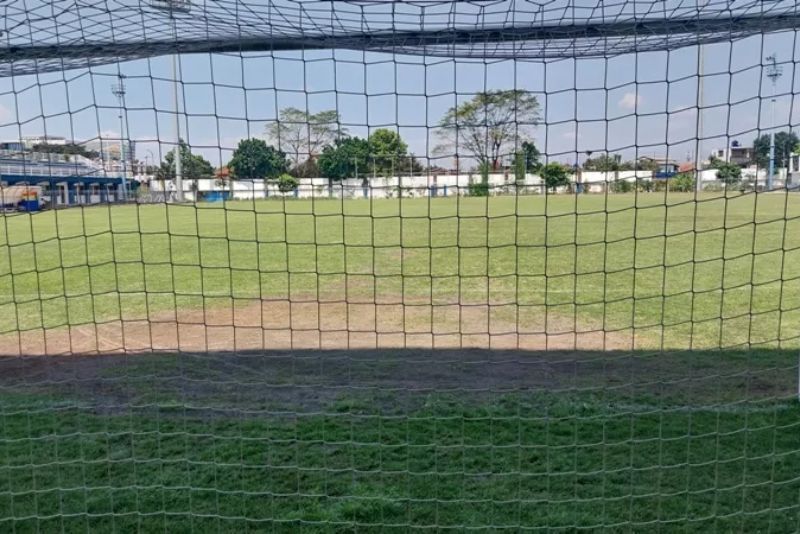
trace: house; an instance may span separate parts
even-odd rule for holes
[[[732,163],[743,167],[747,167],[755,163],[755,152],[753,146],[741,146],[738,141],[733,140],[731,143],[730,147],[715,150],[711,155],[711,157]]]
[[[659,179],[670,178],[679,173],[680,165],[675,160],[666,158],[642,156],[638,160],[638,164],[640,168],[653,170],[653,177]]]

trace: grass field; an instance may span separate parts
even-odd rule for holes
[[[295,532],[438,530],[605,529],[610,531],[795,532],[800,524],[800,405],[794,396],[797,351],[762,350],[702,353],[553,353],[399,350],[380,351],[307,351],[279,353],[0,358],[2,426],[0,430],[0,523],[4,531]]]
[[[705,196],[652,194],[380,200],[246,201],[225,204],[109,206],[3,217],[0,232],[0,333],[40,332],[70,325],[140,321],[228,325],[284,332],[315,331],[399,334],[401,347],[409,333],[457,336],[598,333],[630,341],[638,348],[716,348],[765,344],[796,347],[800,328],[800,197],[786,193]],[[250,348],[269,347],[263,336]]]
[[[549,530],[794,532],[800,529],[800,405],[796,398],[800,323],[800,196],[772,193],[723,197],[670,194],[366,201],[271,201],[189,205],[108,206],[4,216],[0,228],[0,353],[23,353],[22,333],[37,337],[98,323],[143,323],[152,329],[139,347],[156,353],[0,358],[0,529],[12,532],[160,531],[167,532],[293,532],[445,530]],[[300,331],[400,336],[378,348],[352,348],[352,337],[340,338],[338,350],[278,350],[266,334],[248,351],[227,339],[227,325],[271,333]],[[152,328],[184,321],[204,328],[199,351],[159,353]],[[478,349],[409,349],[411,336],[434,334]],[[510,331],[513,349],[523,348],[522,334],[546,336],[524,350],[485,350]],[[51,352],[78,352],[72,340]],[[581,334],[602,336],[581,346]],[[383,312],[401,308],[399,319]]]

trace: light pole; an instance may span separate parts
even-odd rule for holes
[[[119,102],[120,137],[120,159],[122,166],[122,192],[123,200],[127,200],[127,173],[126,158],[124,146],[124,97],[126,93],[126,89],[124,83],[125,76],[119,73],[118,78],[118,83],[111,87],[112,92],[117,98]]]
[[[775,169],[775,108],[777,89],[777,81],[782,75],[782,67],[777,64],[776,55],[772,54],[765,59],[768,63],[767,70],[767,77],[771,79],[772,86],[770,134],[769,168],[767,178],[767,191],[771,191],[772,187]]]
[[[177,51],[172,56],[173,97],[175,112],[175,121],[174,125],[175,131],[175,175],[176,197],[178,202],[183,202],[182,166],[180,150],[180,129],[179,106],[178,84]],[[177,23],[175,17],[175,13],[189,13],[191,9],[191,0],[150,0],[150,6],[154,8],[168,13],[172,24],[176,45],[178,40]]]

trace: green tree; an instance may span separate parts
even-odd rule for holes
[[[540,121],[540,106],[536,96],[525,90],[495,90],[476,94],[472,99],[449,109],[439,122],[437,135],[442,143],[434,150],[440,154],[448,153],[460,156],[464,153],[482,163],[488,163],[493,170],[497,170],[502,155],[513,153],[521,138],[531,137],[531,129]]]
[[[533,173],[537,172],[541,166],[540,159],[541,153],[532,141],[524,141],[521,145],[520,149],[515,153],[513,162],[515,173],[515,178],[517,182],[523,182],[527,173]]]
[[[264,140],[251,138],[240,141],[228,165],[234,177],[238,179],[271,179],[276,178],[288,170],[288,162],[284,153],[267,144]]]
[[[678,175],[668,181],[670,190],[678,192],[691,192],[695,190],[695,180],[694,176],[688,173],[684,173]]]
[[[389,176],[402,172],[411,168],[408,164],[407,144],[403,141],[398,133],[388,129],[383,128],[375,131],[368,138],[372,170],[375,173],[382,176]]]
[[[337,181],[348,178],[368,177],[372,171],[369,159],[370,153],[370,145],[368,140],[356,137],[338,139],[333,145],[325,147],[319,157],[317,162],[322,175],[332,181]]]
[[[783,131],[775,134],[775,164],[776,168],[783,168],[788,167],[790,155],[797,149],[800,144],[800,140],[794,132],[789,132]],[[756,162],[760,168],[767,168],[769,164],[770,140],[769,134],[764,134],[755,139],[753,145]]]
[[[275,145],[290,156],[293,168],[300,165],[306,156],[305,160],[313,160],[318,156],[325,146],[332,144],[337,138],[346,135],[346,129],[341,126],[339,113],[335,110],[325,110],[313,114],[293,107],[280,109],[278,121],[267,125],[266,132]]]
[[[298,180],[294,177],[288,174],[283,174],[277,178],[277,184],[278,188],[282,193],[286,193],[294,191],[299,185]]]
[[[214,174],[214,170],[212,166],[205,158],[198,154],[193,154],[185,141],[179,140],[179,150],[181,157],[181,170],[182,178],[194,180],[201,178],[211,178]],[[165,156],[156,173],[157,180],[171,180],[175,178],[175,151],[171,150]]]
[[[583,170],[589,171],[606,172],[615,172],[629,170],[633,170],[634,165],[632,163],[622,161],[622,157],[618,154],[608,155],[607,153],[593,158],[587,158],[583,164]]]
[[[569,185],[569,179],[568,168],[557,162],[552,162],[542,166],[539,172],[547,188],[554,190],[554,192],[557,187]]]
[[[717,169],[716,176],[718,180],[729,186],[734,186],[740,183],[741,179],[741,169],[738,165],[722,161],[720,162],[714,162]]]
[[[33,152],[72,155],[79,155],[91,159],[95,159],[100,157],[99,152],[87,150],[85,146],[72,143],[67,143],[63,145],[57,145],[44,143],[42,144],[38,144],[33,147]]]

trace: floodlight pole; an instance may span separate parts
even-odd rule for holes
[[[782,68],[777,63],[775,53],[766,58],[768,64],[767,71],[767,75],[770,79],[772,83],[772,95],[771,100],[770,139],[769,165],[766,188],[768,192],[772,190],[775,167],[775,109],[777,89],[777,82],[782,74]]]
[[[696,193],[702,192],[702,146],[704,125],[703,120],[704,94],[704,46],[701,44],[698,51],[698,108],[697,127],[698,139],[696,147],[695,162],[695,187]]]
[[[181,148],[178,83],[178,71],[177,58],[178,52],[172,55],[173,99],[175,111],[175,121],[174,125],[175,133],[175,146],[174,150],[176,198],[177,202],[184,202],[182,166],[181,157]],[[150,6],[159,10],[166,11],[169,15],[172,25],[176,42],[178,41],[177,22],[175,16],[175,12],[189,13],[191,9],[191,0],[151,0]]]
[[[113,94],[118,98],[119,104],[120,136],[120,160],[122,167],[122,195],[123,201],[127,201],[127,169],[124,145],[124,97],[126,93],[126,89],[124,83],[125,76],[119,73],[118,78],[118,84],[112,85],[111,89]]]

